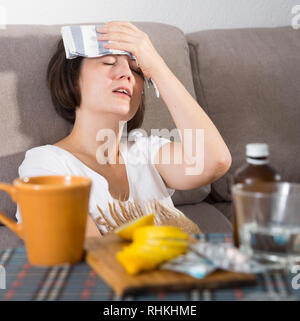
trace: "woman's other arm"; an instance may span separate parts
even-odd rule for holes
[[[166,104],[179,131],[181,136],[181,142],[173,142],[162,146],[156,156],[155,161],[156,167],[162,177],[168,186],[174,189],[183,190],[196,188],[213,182],[225,174],[231,166],[232,159],[229,150],[219,132],[209,117],[176,77],[163,61],[153,73],[152,76],[158,88],[163,99]],[[168,153],[170,149],[170,164],[163,164],[162,159],[163,154]],[[176,164],[173,159],[179,159],[181,154],[183,160],[181,164]],[[199,155],[195,157],[197,149],[202,151],[199,159]],[[203,133],[203,139],[200,138]]]

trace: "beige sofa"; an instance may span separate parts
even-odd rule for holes
[[[300,58],[300,32],[287,27],[282,28],[202,31],[186,35],[179,29],[173,26],[158,23],[136,22],[137,27],[148,33],[153,43],[168,65],[195,99],[199,102],[219,130],[231,152],[233,160],[232,166],[228,173],[213,184],[189,191],[176,191],[172,198],[177,208],[197,223],[204,232],[231,232],[231,205],[230,184],[234,170],[244,162],[245,144],[251,142],[267,142],[270,146],[272,164],[278,169],[285,180],[300,182],[300,174],[298,157],[300,150]],[[0,117],[1,121],[0,134],[0,181],[11,183],[18,174],[17,169],[23,158],[26,150],[35,146],[54,143],[69,133],[70,126],[54,112],[45,80],[47,64],[60,33],[60,26],[9,25],[6,30],[0,30]],[[149,132],[151,128],[175,128],[173,121],[162,99],[157,99],[152,88],[146,88],[146,113],[143,127]],[[4,226],[0,226],[0,248],[20,246],[23,242]],[[5,193],[0,193],[0,209],[14,219],[16,206]]]

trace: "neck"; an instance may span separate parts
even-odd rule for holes
[[[76,152],[88,155],[96,158],[98,162],[102,164],[107,163],[118,163],[119,159],[119,154],[120,142],[124,126],[126,122],[118,120],[115,115],[108,114],[104,115],[88,115],[88,111],[82,112],[79,108],[76,112],[76,119],[72,131],[66,138],[66,142],[76,150]]]

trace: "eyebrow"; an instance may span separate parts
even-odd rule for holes
[[[114,57],[116,55],[110,54],[106,55],[104,55],[99,58],[111,57]]]
[[[98,57],[94,57],[97,59],[102,59],[107,57],[111,57],[115,56],[111,54],[109,55],[105,55]]]
[[[131,59],[128,55],[124,54],[110,54],[102,56],[99,58],[112,57],[117,58],[117,56],[125,56],[129,58],[126,60],[131,61],[136,61],[135,59]]]

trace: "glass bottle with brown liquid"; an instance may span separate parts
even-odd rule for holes
[[[247,163],[235,171],[233,178],[233,184],[243,183],[244,184],[250,184],[264,182],[272,182],[281,181],[281,177],[277,171],[269,165],[269,149],[267,144],[259,143],[252,143],[246,145],[246,159]],[[235,212],[234,206],[232,206],[233,212],[233,231],[234,243],[237,248],[240,244],[239,239],[237,219]]]

